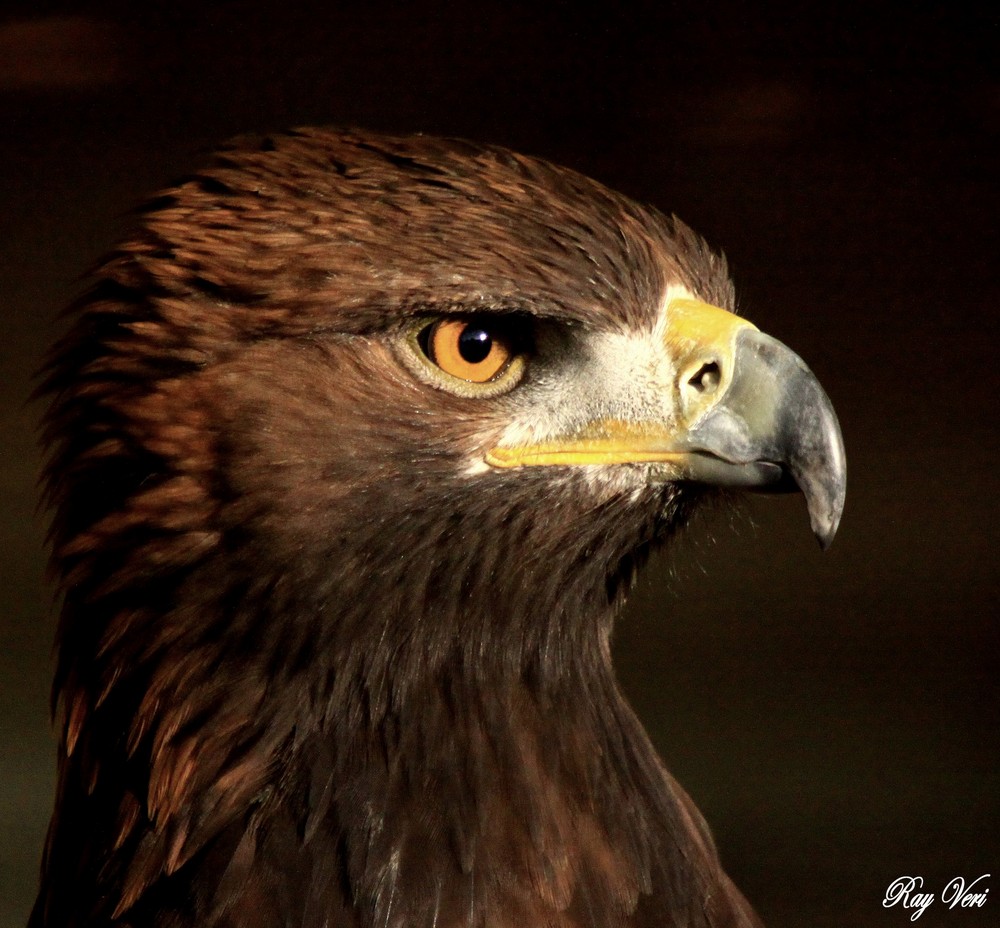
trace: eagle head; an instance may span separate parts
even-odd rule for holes
[[[308,129],[224,148],[209,165],[148,204],[135,232],[102,266],[47,368],[48,497],[53,507],[53,565],[63,593],[55,693],[61,707],[60,782],[33,925],[753,925],[756,917],[722,872],[704,821],[663,767],[614,683],[608,644],[614,614],[637,566],[712,488],[801,489],[821,545],[832,540],[844,501],[844,454],[833,408],[807,366],[786,347],[737,315],[725,262],[684,225],[568,170],[497,148],[459,141]]]

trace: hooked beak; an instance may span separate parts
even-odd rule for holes
[[[842,437],[834,410],[822,387],[802,360],[787,347],[731,312],[693,300],[679,298],[670,304],[664,339],[672,375],[665,389],[672,390],[672,415],[635,418],[597,414],[583,426],[534,444],[493,447],[486,462],[498,467],[663,463],[674,479],[725,487],[738,487],[768,492],[801,491],[806,498],[812,529],[824,550],[831,544],[840,520],[846,492],[846,465]]]

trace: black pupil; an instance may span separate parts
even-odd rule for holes
[[[459,334],[458,345],[460,356],[469,364],[477,364],[485,360],[489,355],[492,348],[493,338],[490,332],[480,327],[469,325]]]

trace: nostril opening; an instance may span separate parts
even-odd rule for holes
[[[721,373],[720,368],[717,362],[711,361],[702,365],[688,381],[689,385],[693,387],[697,392],[711,394],[718,388],[721,378]]]

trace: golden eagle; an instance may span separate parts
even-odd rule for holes
[[[390,928],[614,928],[618,926],[752,926],[760,923],[721,869],[706,823],[663,766],[616,683],[608,645],[614,617],[637,568],[713,487],[801,488],[820,542],[832,540],[844,501],[844,454],[835,415],[819,384],[797,355],[731,312],[734,297],[724,260],[681,223],[548,162],[462,141],[309,129],[234,145],[146,207],[136,232],[103,263],[46,369],[47,498],[54,510],[52,563],[63,595],[54,693],[60,708],[59,786],[32,926]]]

